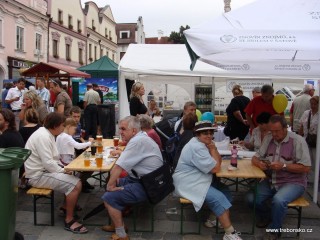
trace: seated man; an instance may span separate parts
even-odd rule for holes
[[[120,121],[119,125],[119,129],[122,140],[127,143],[125,150],[121,154],[111,172],[110,180],[107,185],[107,192],[102,197],[106,208],[112,221],[112,225],[102,227],[107,231],[115,231],[116,233],[112,235],[111,239],[126,240],[129,238],[125,231],[122,215],[122,210],[128,205],[137,203],[147,201],[147,196],[143,187],[137,178],[133,174],[131,170],[134,169],[138,176],[140,177],[153,171],[162,166],[163,162],[161,153],[159,148],[155,141],[148,137],[146,133],[141,131],[138,117],[128,116]],[[118,179],[123,169],[130,174],[124,178]]]
[[[59,135],[64,129],[64,116],[59,113],[51,113],[45,118],[44,127],[41,127],[30,136],[25,146],[26,149],[30,149],[32,152],[30,156],[24,164],[26,176],[31,186],[41,188],[48,188],[58,192],[61,192],[65,194],[65,207],[66,211],[65,224],[65,229],[74,233],[85,233],[89,231],[82,225],[73,219],[74,211],[81,189],[81,184],[80,179],[65,171],[63,167],[59,165],[59,153],[56,146],[55,137]]]
[[[287,204],[301,196],[304,192],[307,185],[307,174],[310,169],[311,164],[308,147],[303,137],[287,130],[287,123],[284,117],[279,115],[272,115],[269,121],[269,129],[272,135],[266,135],[259,150],[252,159],[252,164],[258,167],[266,172],[267,178],[260,182],[258,185],[256,200],[256,208],[259,219],[258,218],[257,227],[266,227],[277,230],[281,228],[285,216],[287,212]],[[264,239],[277,239],[280,234],[274,233],[267,233]],[[249,205],[253,205],[254,198],[253,194],[249,194]],[[271,206],[265,200],[272,200]]]

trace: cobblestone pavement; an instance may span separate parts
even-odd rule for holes
[[[27,195],[25,190],[20,190],[17,201],[16,224],[16,231],[24,235],[24,240],[79,240],[83,239],[90,240],[96,240],[109,239],[110,234],[102,231],[101,226],[108,223],[109,219],[106,210],[104,210],[82,222],[89,229],[89,233],[80,235],[71,233],[63,229],[64,219],[59,211],[59,207],[63,201],[63,196],[59,193],[55,193],[55,226],[34,226],[33,221],[33,206],[32,197]],[[177,198],[170,196],[154,207],[154,232],[142,232],[142,230],[150,230],[150,210],[147,205],[137,206],[137,232],[133,232],[133,212],[124,221],[129,228],[129,235],[131,240],[199,240],[222,239],[223,233],[216,234],[214,229],[207,228],[202,225],[200,235],[192,234],[180,235],[180,221],[181,215],[180,206]],[[255,235],[244,234],[251,231],[252,217],[252,212],[246,205],[244,201],[245,191],[241,188],[239,192],[233,192],[234,198],[233,206],[230,211],[231,219],[235,228],[243,234],[240,236],[244,239],[261,239],[266,230],[255,228]],[[301,226],[302,231],[311,229],[312,233],[301,233],[300,239],[314,240],[320,238],[320,210],[317,204],[312,203],[309,195],[306,192],[305,197],[310,200],[310,207],[304,208]],[[95,185],[95,189],[90,193],[81,193],[79,203],[84,209],[77,213],[81,219],[96,206],[102,203],[100,198],[105,189],[99,187],[99,182],[92,180],[91,183]],[[188,232],[197,232],[197,216],[192,207],[184,211],[184,230]],[[50,219],[50,209],[49,205],[43,204],[39,204],[38,213],[38,223],[49,223]],[[284,228],[292,229],[296,228],[297,222],[297,216],[295,210],[290,210],[286,218],[284,224]],[[285,233],[281,235],[283,239],[296,238],[295,233]],[[209,214],[207,209],[201,210],[201,218],[203,222]],[[307,190],[312,193],[311,188]]]

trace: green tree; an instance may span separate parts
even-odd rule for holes
[[[172,31],[169,37],[169,41],[171,41],[175,44],[184,44],[185,42],[185,37],[183,33],[184,30],[190,29],[190,26],[186,25],[186,27],[182,26],[180,28],[179,32]]]

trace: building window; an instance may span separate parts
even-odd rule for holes
[[[103,49],[101,47],[100,52],[100,59],[103,55]]]
[[[73,28],[73,24],[72,17],[70,14],[68,17],[68,28],[72,30]]]
[[[92,61],[93,60],[92,57],[92,44],[89,44],[89,60]]]
[[[97,60],[97,46],[95,46],[94,49],[94,59]]]
[[[23,42],[24,38],[24,28],[17,26],[16,39],[16,49],[22,51],[24,50],[24,40]]]
[[[2,34],[3,36],[2,31],[3,31],[2,28],[3,30],[2,24],[2,22],[3,24],[2,19],[0,19],[0,46],[4,45],[3,44],[2,39]]]
[[[82,66],[83,62],[83,49],[81,48],[79,48],[79,62]]]
[[[58,58],[59,57],[58,52],[58,40],[53,40],[53,57]]]
[[[58,22],[61,24],[63,24],[63,12],[60,10],[58,10]]]
[[[71,53],[70,44],[66,44],[66,59],[67,61],[71,61]]]
[[[108,38],[108,30],[109,29],[105,28],[105,37]]]
[[[82,32],[81,27],[81,22],[79,19],[77,22],[77,30],[80,34]]]
[[[96,31],[94,30],[96,30],[94,22],[94,20],[92,20],[92,30]]]
[[[130,32],[128,31],[120,31],[120,38],[122,39],[126,39],[130,38]]]
[[[109,31],[109,39],[112,40],[111,31]]]
[[[115,54],[113,52],[112,56],[112,60],[115,61]]]
[[[36,33],[36,39],[35,46],[37,51],[38,49],[38,52],[41,52],[41,45],[42,35],[38,33]]]

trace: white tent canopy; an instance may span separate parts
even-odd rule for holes
[[[239,74],[273,74],[281,76],[288,75],[286,76],[295,75],[303,78],[307,77],[316,78],[320,75],[320,18],[319,14],[320,10],[320,0],[259,0],[236,10],[226,13],[205,23],[185,31],[184,33],[191,48],[199,58],[200,61],[206,62],[222,69],[228,69],[238,68]]]

